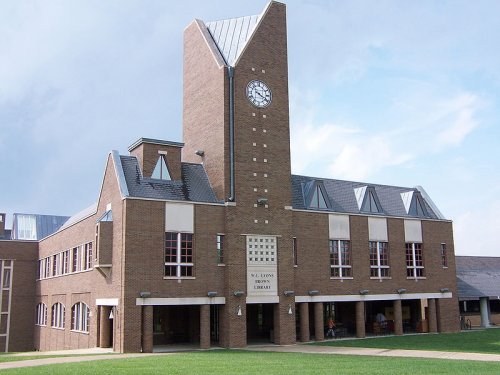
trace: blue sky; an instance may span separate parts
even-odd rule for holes
[[[456,253],[462,255],[499,255],[496,233],[500,230],[500,95],[500,1],[297,1],[287,1],[292,168],[294,173],[402,186],[423,185],[445,216],[454,221]],[[261,13],[267,1],[117,1],[34,1],[2,0],[0,7],[0,210],[11,216],[13,212],[22,212],[71,215],[93,203],[97,198],[108,152],[113,148],[127,154],[127,147],[141,136],[182,142],[182,35],[184,27],[195,17],[207,21]]]

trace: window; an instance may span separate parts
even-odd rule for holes
[[[370,255],[370,276],[376,278],[382,278],[391,276],[390,275],[388,242],[382,242],[370,241],[369,245]]]
[[[18,214],[17,217],[17,235],[16,239],[31,240],[37,240],[36,221],[36,217],[33,215]]]
[[[65,327],[65,306],[60,303],[56,303],[52,305],[51,318],[51,327],[64,329]]]
[[[38,261],[38,279],[43,279],[44,277],[44,261],[45,260],[41,259],[39,260]]]
[[[69,266],[70,254],[70,250],[67,250],[62,253],[62,274],[68,274],[69,272]]]
[[[165,236],[165,277],[193,277],[194,275],[193,268],[194,270],[193,245],[193,234],[187,233],[179,233],[167,232]]]
[[[294,266],[298,266],[297,249],[297,240],[295,237],[291,240],[293,241],[292,244],[293,258]]]
[[[51,270],[50,265],[50,257],[46,257],[45,260],[44,273],[45,273],[44,277],[47,278],[51,276],[50,273]]]
[[[420,278],[424,277],[424,273],[423,252],[421,243],[406,243],[406,259],[407,273],[407,277],[412,278]]]
[[[74,304],[72,308],[71,314],[72,318],[71,323],[71,330],[75,331],[84,332],[89,332],[89,325],[90,309],[86,304],[82,302],[77,302],[79,303]]]
[[[442,267],[445,268],[449,267],[448,266],[447,257],[447,252],[446,245],[445,243],[441,243],[441,247],[440,250]]]
[[[39,303],[36,308],[36,323],[34,324],[41,326],[45,326],[47,323],[47,306],[43,303]]]
[[[52,276],[56,276],[59,275],[60,254],[56,254],[53,256],[52,269]]]
[[[92,242],[91,242],[84,245],[84,255],[83,266],[83,270],[88,270],[92,268]]]
[[[7,289],[10,288],[11,282],[11,269],[9,268],[4,268],[3,271],[3,278],[2,287],[3,289]]]
[[[331,273],[331,277],[339,278],[352,277],[352,271],[350,249],[350,242],[346,240],[330,240],[330,257]]]
[[[164,156],[160,155],[154,169],[151,177],[157,179],[167,180],[171,180],[171,179]]]
[[[224,235],[219,234],[216,236],[217,248],[217,263],[219,264],[223,264],[224,262]]]

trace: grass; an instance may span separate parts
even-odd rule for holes
[[[500,354],[500,329],[486,329],[488,330],[453,333],[397,336],[380,337],[376,337],[364,339],[342,340],[335,340],[318,343],[314,343],[313,345],[374,348],[395,349],[430,350],[435,351],[464,352],[486,353]]]
[[[170,374],[174,375],[195,374],[211,375],[238,374],[256,374],[260,375],[287,374],[330,374],[410,374],[414,375],[423,374],[467,374],[471,373],[490,374],[500,374],[500,362],[482,362],[409,358],[371,357],[336,355],[288,353],[250,352],[231,350],[216,350],[218,351],[187,353],[168,355],[158,355],[139,358],[122,359],[41,366],[37,367],[3,370],[4,374],[46,374],[50,375],[71,373],[72,375],[85,374]]]

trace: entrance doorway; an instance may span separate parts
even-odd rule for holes
[[[274,304],[248,304],[246,309],[247,313],[247,343],[274,342]]]
[[[200,308],[196,305],[182,305],[180,306],[154,306],[153,311],[153,345],[192,344],[199,344],[200,338]]]

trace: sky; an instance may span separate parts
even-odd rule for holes
[[[287,11],[292,173],[407,187],[422,185],[447,219],[453,220],[456,254],[500,256],[496,235],[500,230],[500,84],[500,2],[493,0],[356,1],[288,0]],[[127,155],[128,146],[141,137],[182,141],[182,36],[184,28],[195,18],[209,21],[261,13],[267,2],[263,0],[164,1],[100,0],[54,1],[0,0],[0,211],[8,214],[8,228],[13,212],[72,215],[97,201],[108,151],[115,150]]]

